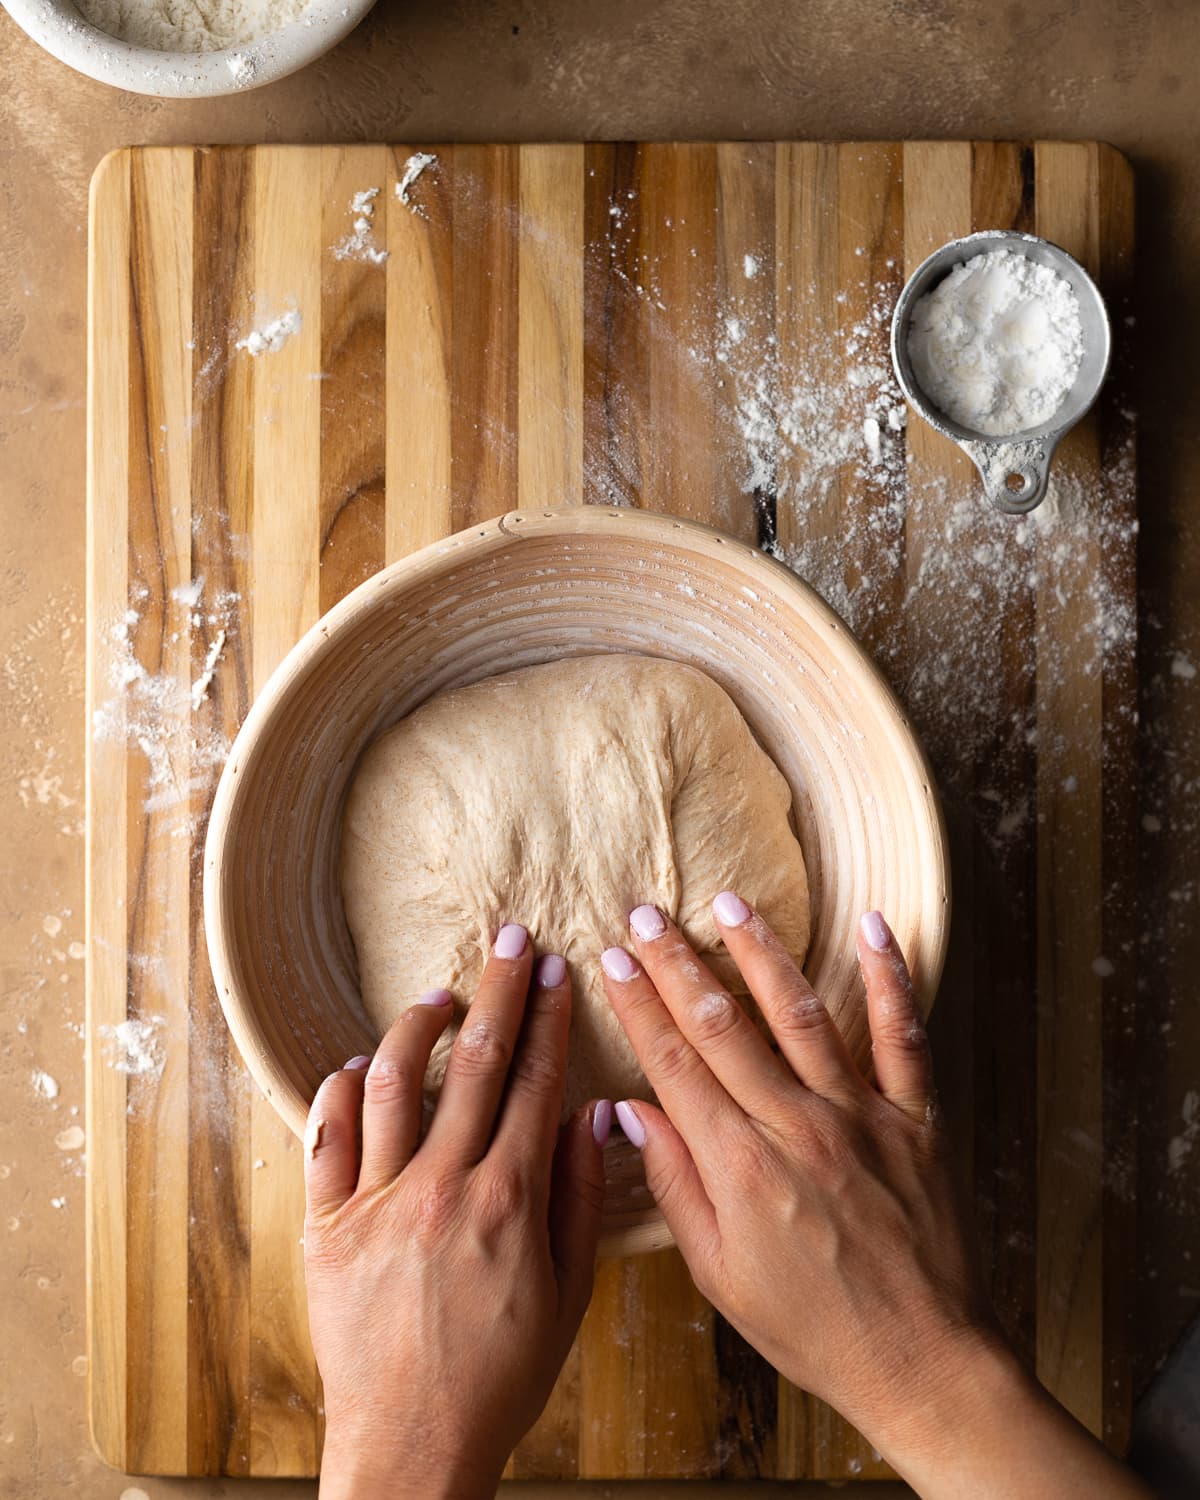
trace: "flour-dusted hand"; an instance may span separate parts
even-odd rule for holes
[[[322,1083],[310,1112],[306,1142],[305,1262],[313,1343],[325,1388],[326,1434],[321,1500],[345,1496],[469,1500],[493,1496],[504,1462],[544,1406],[589,1301],[604,1189],[602,1149],[612,1115],[607,1100],[587,1104],[559,1129],[572,993],[561,957],[545,955],[533,977],[533,949],[522,926],[503,926],[452,1052],[433,1121],[422,1141],[422,1080],[433,1045],[451,1016],[451,995],[435,990],[405,1012],[388,1031],[373,1059],[357,1058]]]
[[[858,943],[873,1044],[875,1086],[860,1074],[827,1010],[765,922],[731,891],[712,903],[722,936],[779,1044],[776,1053],[670,922],[655,907],[638,907],[629,918],[634,956],[619,946],[602,955],[608,996],[663,1107],[623,1100],[615,1108],[626,1135],[643,1150],[648,1182],[700,1289],[735,1327],[789,1379],[836,1406],[925,1497],[1039,1497],[1143,1495],[1140,1485],[1040,1391],[1007,1348],[990,1308],[936,1105],[929,1047],[903,956],[880,913],[864,916]]]

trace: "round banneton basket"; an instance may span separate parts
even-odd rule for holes
[[[811,881],[813,930],[805,973],[830,1008],[861,1065],[869,1059],[869,1038],[855,952],[857,920],[866,909],[883,909],[911,961],[922,1008],[928,1011],[941,973],[948,934],[948,861],[943,821],[927,762],[898,702],[842,622],[808,586],[751,546],[695,524],[652,513],[589,506],[512,513],[428,547],[372,577],[320,620],[284,659],[251,709],[221,777],[210,822],[205,857],[205,920],[213,973],[230,1028],[256,1081],[297,1136],[319,1082],[351,1056],[372,1052],[378,1040],[360,1005],[354,952],[339,892],[337,860],[344,795],[360,754],[375,737],[436,692],[549,659],[603,652],[635,653],[684,662],[708,673],[729,693],[792,787],[796,825]],[[647,1192],[637,1151],[617,1137],[609,1148],[602,1254],[629,1254],[665,1246],[672,1238]]]

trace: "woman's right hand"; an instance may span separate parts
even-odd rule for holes
[[[858,944],[873,1042],[874,1086],[859,1073],[831,1016],[765,922],[728,891],[713,902],[721,934],[780,1046],[777,1054],[674,927],[655,907],[639,907],[629,918],[634,956],[619,947],[602,955],[608,996],[663,1107],[625,1100],[616,1109],[627,1136],[643,1150],[648,1182],[699,1287],[729,1321],[791,1381],[836,1406],[926,1497],[1058,1497],[1072,1489],[1098,1496],[1145,1495],[1139,1484],[1040,1390],[1005,1345],[988,1302],[936,1104],[929,1048],[903,955],[879,913],[864,917]]]

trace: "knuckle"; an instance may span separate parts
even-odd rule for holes
[[[366,1074],[363,1087],[366,1100],[378,1104],[392,1104],[411,1097],[415,1084],[415,1069],[390,1059],[376,1060]]]
[[[725,1148],[726,1169],[736,1181],[760,1182],[773,1168],[772,1154],[768,1145],[754,1130],[740,1130]]]
[[[496,1166],[481,1175],[479,1198],[477,1208],[483,1227],[492,1231],[520,1216],[529,1196],[528,1189],[523,1172],[518,1165],[507,1164]]]
[[[536,1045],[526,1045],[518,1056],[513,1078],[513,1086],[540,1097],[554,1093],[561,1085],[564,1068],[557,1052],[548,1047]]]
[[[659,1033],[649,1044],[647,1060],[650,1074],[667,1083],[672,1083],[690,1074],[694,1065],[694,1052],[683,1036],[672,1028]]]
[[[452,1226],[458,1216],[459,1194],[457,1183],[445,1177],[436,1177],[422,1183],[416,1188],[412,1206],[413,1225],[416,1233],[429,1237],[439,1237]]]
[[[576,1197],[581,1200],[588,1210],[597,1215],[602,1212],[605,1200],[605,1184],[602,1178],[596,1178],[588,1174],[580,1174],[575,1176],[572,1182],[572,1189]]]
[[[828,1180],[839,1177],[852,1167],[857,1155],[850,1133],[841,1122],[818,1121],[811,1122],[799,1135],[795,1143],[796,1154],[803,1168],[813,1176]]]
[[[743,1014],[729,995],[722,991],[705,992],[695,998],[690,1007],[690,1016],[696,1036],[703,1045],[717,1045],[741,1029]]]
[[[454,1047],[452,1061],[456,1071],[468,1077],[506,1073],[512,1059],[512,1046],[510,1041],[488,1021],[483,1020],[472,1023],[468,1018],[460,1032]]]
[[[907,1009],[902,1013],[894,1010],[884,1018],[876,1028],[874,1043],[875,1047],[882,1046],[895,1053],[920,1058],[928,1054],[928,1038],[924,1026],[915,1012]]]
[[[780,1038],[797,1038],[809,1036],[824,1029],[832,1024],[827,1008],[817,995],[805,987],[789,987],[771,1008],[770,1019],[772,1028]]]

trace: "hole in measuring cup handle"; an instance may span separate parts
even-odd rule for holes
[[[959,440],[959,445],[972,460],[980,474],[987,499],[997,509],[1006,514],[1023,515],[1034,509],[1044,498],[1047,490],[1050,465],[1057,442],[1057,435],[1024,441],[992,441],[968,439]]]

